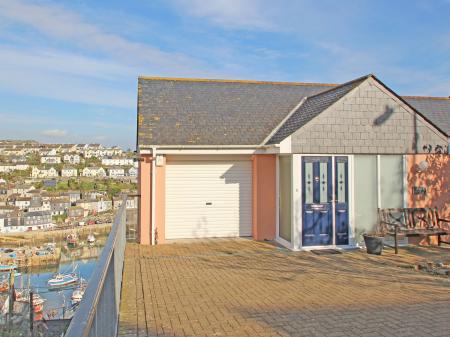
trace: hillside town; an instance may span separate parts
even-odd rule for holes
[[[97,223],[111,222],[113,211],[121,206],[123,193],[136,195],[137,164],[131,151],[125,151],[118,147],[105,147],[100,144],[43,144],[36,141],[18,141],[0,140],[0,233],[11,233],[53,229],[58,227],[82,226]],[[126,208],[130,209],[137,208],[137,201],[135,197],[127,198]]]

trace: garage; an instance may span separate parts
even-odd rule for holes
[[[166,172],[166,212],[165,217],[166,239],[225,237],[252,236],[252,162],[248,160],[179,160],[175,159],[167,161]]]

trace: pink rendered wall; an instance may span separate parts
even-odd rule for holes
[[[450,155],[446,154],[417,154],[417,155],[407,155],[407,169],[408,207],[437,207],[439,211],[440,216],[445,218],[450,219]],[[413,186],[426,188],[426,195],[413,195]],[[428,162],[428,168],[425,170],[421,170],[419,164],[424,161]],[[426,244],[427,240],[421,238],[419,243]],[[450,236],[442,239],[450,242]],[[450,229],[450,226],[443,224],[446,228]],[[428,242],[435,243],[434,239]]]
[[[157,234],[156,236],[156,240],[159,245],[165,242],[165,181],[166,177],[165,170],[166,170],[165,163],[165,157],[163,166],[156,166],[155,191],[155,218]]]
[[[253,238],[256,240],[274,240],[276,233],[276,155],[252,155],[253,185]]]
[[[139,163],[138,188],[138,192],[140,195],[139,201],[138,224],[138,234],[140,244],[149,245],[151,242],[151,177],[152,157],[145,155],[141,155],[141,160]]]

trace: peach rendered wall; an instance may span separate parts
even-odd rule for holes
[[[450,218],[450,155],[446,154],[422,154],[418,155],[407,155],[407,161],[408,207],[437,207],[441,216],[448,219]],[[413,190],[413,186],[420,187],[426,187],[426,195],[414,195]],[[428,162],[428,168],[421,171],[419,164],[424,161]],[[426,245],[427,241],[422,239],[421,243]],[[444,240],[449,241],[450,238],[443,238]]]
[[[165,242],[165,182],[166,176],[165,172],[166,168],[165,166],[166,162],[164,157],[163,162],[163,166],[156,166],[155,189],[155,209],[156,235],[156,243],[161,244]]]
[[[151,242],[151,179],[152,157],[150,156],[142,155],[139,163],[138,190],[140,196],[139,201],[138,224],[139,222],[138,230],[138,234],[140,244],[149,245]]]
[[[276,155],[252,155],[253,185],[253,220],[253,238],[256,240],[274,240],[276,233]]]

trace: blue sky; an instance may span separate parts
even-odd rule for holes
[[[334,0],[276,0],[72,0],[48,1],[0,0],[0,138],[36,139],[47,142],[96,142],[133,148],[135,140],[137,75],[247,79],[339,83],[373,72],[400,95],[450,96],[450,0],[400,0],[394,1]]]

